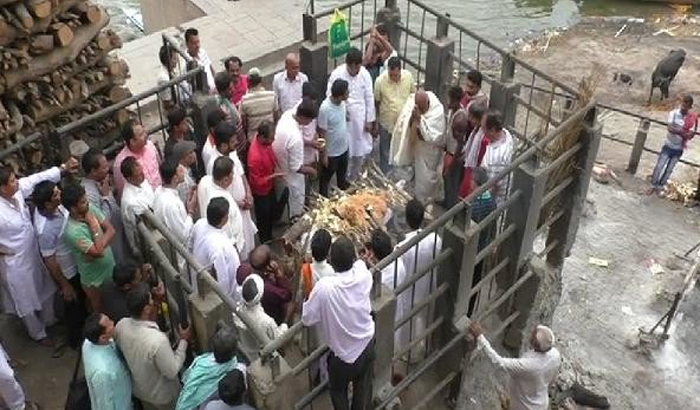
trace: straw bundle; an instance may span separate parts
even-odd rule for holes
[[[582,133],[584,125],[583,121],[574,124],[563,130],[559,136],[552,141],[544,148],[540,158],[544,165],[560,157],[581,141]],[[573,103],[570,112],[575,112],[589,104],[594,97],[595,91],[605,75],[605,68],[598,64],[595,64],[590,74],[582,79],[578,86],[579,98]],[[551,172],[547,182],[547,191],[552,190],[566,179],[571,176],[578,166],[577,161],[577,157],[575,154],[571,159],[560,165]],[[543,222],[561,206],[560,199],[551,202],[541,210],[540,221]],[[540,138],[547,134],[542,130],[538,134]]]

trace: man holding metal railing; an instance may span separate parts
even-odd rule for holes
[[[187,49],[187,52],[197,64],[204,67],[207,77],[208,87],[210,91],[216,89],[215,80],[216,71],[214,70],[212,62],[206,51],[200,46],[199,31],[195,28],[188,28],[185,32],[185,41]]]

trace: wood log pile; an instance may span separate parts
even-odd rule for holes
[[[104,9],[85,0],[0,0],[0,151],[8,148],[37,131],[44,131],[67,124],[132,96],[124,84],[130,73],[127,64],[110,52],[122,46],[121,39],[111,29],[105,29],[110,19]],[[0,160],[15,167],[19,171],[29,172],[39,169],[59,153],[66,154],[65,149],[73,139],[85,139],[89,146],[104,147],[113,142],[118,126],[129,118],[129,112],[123,111],[99,124],[93,124],[76,135],[62,137],[65,141],[53,141],[51,145],[42,140],[28,144],[22,150]]]

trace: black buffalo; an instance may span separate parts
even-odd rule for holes
[[[654,88],[659,88],[661,92],[661,100],[669,97],[669,90],[670,84],[673,80],[682,66],[685,60],[686,54],[684,50],[681,49],[677,50],[673,50],[664,58],[658,63],[652,75],[652,80],[648,103],[650,104]]]

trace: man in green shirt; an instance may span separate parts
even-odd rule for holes
[[[64,188],[62,195],[62,204],[69,212],[69,216],[64,233],[64,239],[71,250],[74,254],[82,286],[87,296],[93,311],[100,311],[100,296],[99,287],[106,281],[111,280],[111,276],[115,263],[110,245],[115,233],[113,226],[99,209],[90,207],[84,188],[76,184],[70,184]]]

